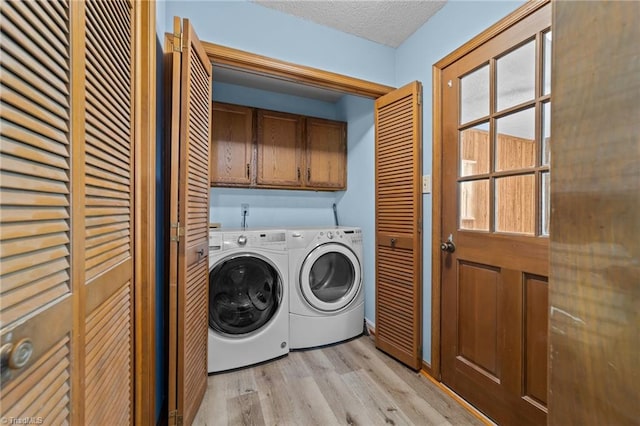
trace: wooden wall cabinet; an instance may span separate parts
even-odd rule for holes
[[[256,185],[261,186],[274,186],[297,187],[302,185],[302,136],[304,120],[302,116],[292,114],[262,110],[258,110],[257,117],[257,168]]]
[[[253,160],[253,132],[254,124],[252,108],[242,106],[213,102],[211,138],[210,172],[212,185],[251,185],[256,170],[252,166]]]
[[[300,115],[214,102],[211,139],[211,186],[222,186],[316,190],[339,190],[346,189],[347,152],[346,147],[346,123],[342,122],[302,116]]]
[[[346,123],[313,118],[306,118],[306,133],[305,160],[306,166],[305,185],[313,188],[332,189],[346,189],[347,152],[346,147]]]

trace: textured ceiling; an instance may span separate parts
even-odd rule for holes
[[[365,0],[291,0],[287,1],[271,0],[252,0],[257,4],[299,17],[388,46],[397,47],[412,34],[445,4],[445,1],[431,0],[416,0],[412,1],[394,0],[377,1]]]

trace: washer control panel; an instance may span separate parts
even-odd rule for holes
[[[256,231],[241,231],[223,232],[219,232],[221,239],[222,249],[226,250],[230,249],[239,248],[260,247],[278,250],[286,250],[286,232],[282,230]],[[213,238],[214,242],[219,237],[217,235],[214,239],[210,233],[210,247]]]

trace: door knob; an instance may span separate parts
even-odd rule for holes
[[[197,253],[199,257],[200,257],[204,256],[204,249],[200,249],[196,251],[198,252]]]
[[[5,380],[11,377],[11,373],[10,370],[18,370],[23,368],[29,361],[33,353],[33,344],[30,338],[23,338],[14,345],[13,343],[7,343],[0,347],[0,367],[2,379]]]
[[[441,250],[446,252],[451,253],[455,252],[456,248],[454,243],[452,234],[450,234],[446,242],[441,243],[441,247],[440,245]]]

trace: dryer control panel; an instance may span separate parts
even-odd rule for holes
[[[301,228],[297,230],[288,230],[287,241],[289,249],[305,248],[311,245],[315,245],[332,242],[355,246],[362,244],[362,232],[360,228],[338,227],[324,229],[312,228]]]

